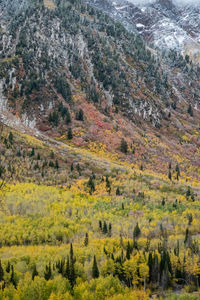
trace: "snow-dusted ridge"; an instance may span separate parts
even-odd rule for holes
[[[89,0],[87,2],[102,10],[123,24],[127,29],[141,34],[145,40],[160,49],[175,49],[184,55],[188,54],[195,62],[200,63],[200,0],[193,1],[185,0],[147,0],[131,0],[127,1],[119,0]]]

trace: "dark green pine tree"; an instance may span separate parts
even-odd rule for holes
[[[149,282],[151,282],[153,277],[152,273],[153,269],[153,257],[151,251],[149,254],[148,260],[149,274]]]
[[[102,232],[102,222],[103,221],[99,220],[99,228]]]
[[[139,227],[138,223],[137,223],[134,229],[133,235],[134,239],[138,238],[140,235],[141,231]]]
[[[84,245],[85,247],[88,246],[89,240],[88,233],[85,234]]]
[[[10,262],[8,260],[8,263],[6,267],[6,272],[9,273],[11,268]]]
[[[68,128],[67,134],[67,138],[68,140],[72,140],[73,139],[73,135],[72,130],[71,128]]]
[[[168,176],[169,180],[173,179],[172,178],[172,175],[170,170],[169,169]]]
[[[118,186],[116,190],[116,195],[119,196],[120,196],[121,192],[120,194],[120,190]]]
[[[87,184],[90,190],[89,191],[91,195],[95,190],[95,184],[94,180],[92,176],[91,175]]]
[[[96,256],[94,256],[93,264],[92,269],[92,278],[98,278],[99,276],[99,272],[96,259]]]
[[[13,135],[11,131],[9,134],[9,135],[8,139],[10,144],[12,145],[13,143]]]
[[[104,221],[103,228],[103,230],[102,230],[104,234],[107,234],[108,232],[107,225],[106,221]]]
[[[0,282],[4,280],[4,271],[2,266],[1,259],[0,261]]]
[[[66,123],[67,125],[71,123],[71,116],[69,110],[67,110],[66,115]]]
[[[67,256],[67,260],[64,274],[64,277],[69,280],[70,278],[70,265],[69,256]]]
[[[35,277],[38,276],[38,273],[35,263],[33,268],[32,275],[32,279],[33,281]]]
[[[128,146],[127,142],[123,139],[121,141],[120,148],[121,152],[127,154],[128,150]]]
[[[110,222],[109,225],[108,232],[110,238],[112,235],[112,224]]]
[[[70,249],[70,270],[69,277],[69,281],[72,287],[73,288],[75,284],[76,280],[75,272],[74,263],[75,263],[73,251],[73,246],[71,242]]]
[[[83,121],[84,119],[84,114],[82,109],[81,109],[77,112],[76,116],[76,120]]]
[[[11,268],[11,272],[10,283],[12,283],[15,288],[16,288],[17,285],[15,277],[14,268],[12,264]]]
[[[191,116],[193,116],[193,110],[191,105],[190,103],[187,111],[190,115]]]
[[[126,257],[129,261],[131,253],[132,251],[130,250],[132,250],[131,247],[129,240],[128,242],[126,252]]]
[[[52,274],[51,269],[51,265],[49,261],[49,265],[46,265],[46,269],[44,273],[44,277],[46,281],[47,279],[47,281],[51,278]]]

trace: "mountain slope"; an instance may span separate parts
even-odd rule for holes
[[[1,59],[0,63],[1,79],[1,109],[2,119],[6,124],[14,126],[20,130],[27,130],[27,126],[32,128],[32,134],[40,135],[40,130],[47,135],[73,145],[106,155],[116,155],[121,159],[148,168],[155,168],[159,171],[167,173],[169,160],[180,164],[184,171],[193,176],[198,176],[199,146],[199,125],[200,121],[199,104],[199,68],[188,61],[174,51],[163,56],[148,46],[137,36],[127,31],[120,25],[101,12],[80,2],[63,2],[41,1],[33,3],[28,1],[22,2],[18,0],[13,3],[20,9],[16,11],[9,11],[9,2],[3,1],[1,34],[0,38],[1,48]],[[120,153],[120,144],[123,137],[129,143],[128,155]],[[72,128],[73,139],[66,139]],[[198,168],[188,168],[190,164]],[[191,150],[193,154],[191,159]]]

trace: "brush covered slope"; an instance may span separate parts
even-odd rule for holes
[[[127,299],[150,299],[152,295],[157,295],[158,299],[191,299],[195,300],[199,298],[198,285],[200,275],[199,254],[199,230],[200,226],[199,217],[200,184],[194,181],[186,184],[146,170],[139,170],[125,162],[117,163],[115,159],[100,157],[87,151],[79,150],[61,143],[56,144],[50,138],[47,142],[16,132],[5,126],[1,132],[1,159],[4,170],[1,177],[7,180],[9,175],[10,181],[1,189],[0,236],[0,285],[0,299],[26,299],[31,300],[42,299],[70,299],[82,300],[87,299],[108,300]],[[173,289],[181,295],[180,297],[173,295]],[[11,162],[6,164],[8,156]]]
[[[198,299],[200,274],[200,216],[199,212],[200,190],[199,178],[200,174],[199,127],[200,122],[199,103],[199,67],[173,50],[163,56],[144,43],[141,38],[130,33],[103,13],[79,1],[11,1],[1,0],[0,61],[0,84],[1,136],[0,145],[1,175],[0,203],[0,299],[40,300],[122,300],[146,300],[154,296],[160,299]]]

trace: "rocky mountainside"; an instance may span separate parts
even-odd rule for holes
[[[0,82],[1,120],[5,123],[21,130],[31,129],[33,134],[50,136],[75,146],[86,148],[90,151],[102,151],[105,156],[107,152],[142,167],[146,166],[167,172],[168,164],[171,160],[182,164],[183,169],[193,175],[199,176],[198,169],[188,169],[188,164],[196,166],[199,162],[199,147],[200,135],[199,131],[200,117],[200,71],[199,67],[191,62],[189,56],[185,57],[173,50],[165,53],[157,51],[144,42],[138,35],[128,31],[119,23],[93,7],[80,1],[45,1],[14,0],[10,6],[10,1],[2,0],[1,5],[0,55]],[[120,143],[123,137],[128,142],[128,154],[120,153]]]
[[[141,34],[145,40],[153,45],[153,47],[159,48],[163,50],[175,49],[184,55],[188,54],[195,62],[199,63],[200,59],[200,9],[199,5],[188,5],[178,4],[172,0],[162,0],[150,1],[146,4],[137,4],[139,1],[123,1],[119,0],[115,1],[107,0],[104,1],[100,0],[90,1],[90,4],[109,14],[110,16],[119,21],[126,26],[128,30]]]

